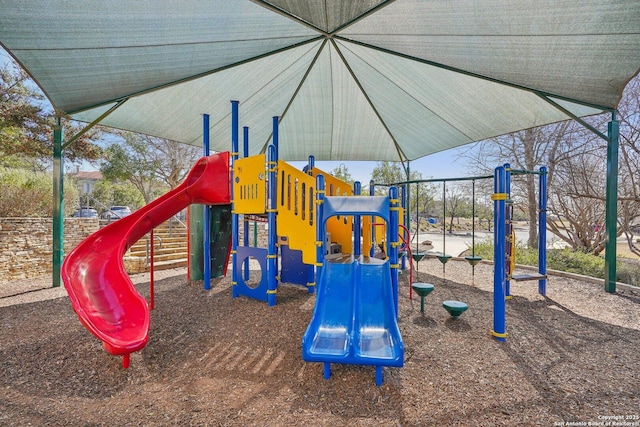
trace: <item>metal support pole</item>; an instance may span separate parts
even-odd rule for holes
[[[399,267],[398,258],[398,247],[399,213],[400,205],[398,197],[398,189],[394,186],[389,189],[390,208],[389,223],[387,229],[387,240],[389,243],[389,258],[391,276],[392,292],[394,300],[394,306],[396,317],[399,318],[398,295],[398,271]]]
[[[402,267],[403,271],[406,268],[405,261],[409,255],[409,247],[411,239],[410,233],[411,233],[410,199],[410,184],[407,183],[403,185],[404,190],[403,205],[405,209],[405,222],[406,230],[408,230],[407,240],[406,242],[407,250],[405,250],[405,254],[402,260]],[[410,166],[410,162],[407,162],[407,166],[406,170],[407,182],[411,177]],[[419,230],[416,233],[416,241],[419,241]]]
[[[235,211],[234,200],[235,196],[233,190],[231,195],[232,227],[232,274],[232,297],[235,298],[239,297],[238,286],[240,278],[237,271],[237,266],[238,260],[237,253],[237,249],[239,242],[239,216]],[[238,158],[239,145],[237,129],[238,124],[238,111],[239,101],[231,101],[232,111],[232,121],[231,150],[230,165],[231,169],[230,174],[232,186],[232,189],[235,190],[236,186],[234,185],[233,168],[235,162]]]
[[[547,209],[547,197],[548,193],[547,186],[547,168],[543,166],[540,168],[539,183],[539,203],[538,226],[538,260],[539,274],[540,274],[546,277],[547,267],[547,237],[546,233]],[[539,282],[539,293],[544,296],[546,295],[546,279],[541,279]]]
[[[375,221],[375,217],[371,216],[371,232],[372,242],[376,241],[375,240],[375,226],[373,225]],[[374,196],[375,194],[375,185],[373,180],[370,180],[369,185],[369,192],[370,196]],[[369,251],[369,256],[373,258],[375,251],[375,246],[376,245],[372,244]]]
[[[249,129],[246,125],[243,128],[243,157],[245,158],[249,156]],[[249,222],[246,215],[243,215],[243,224],[244,244],[245,248],[249,246]],[[244,262],[244,280],[249,281],[250,275],[249,258],[246,258]]]
[[[54,152],[53,161],[53,195],[54,199],[53,210],[53,254],[52,265],[53,263],[52,279],[53,287],[59,287],[61,284],[61,269],[64,252],[64,181],[63,177],[64,169],[62,150],[63,139],[64,135],[60,117],[57,117],[54,128],[53,137]]]
[[[618,154],[619,146],[619,124],[614,112],[611,120],[608,125],[608,134],[609,140],[607,154],[606,213],[605,221],[607,236],[605,250],[605,291],[609,293],[616,293],[616,259],[617,219]]]
[[[313,155],[309,155],[308,158],[308,162],[306,170],[307,173],[311,172],[315,166],[315,158]]]
[[[354,230],[354,256],[357,260],[361,255],[361,215],[354,215],[354,222],[353,226]],[[361,183],[357,180],[354,184],[354,196],[361,196]]]
[[[507,336],[506,331],[506,311],[505,302],[506,294],[505,283],[506,279],[505,260],[505,204],[507,198],[506,187],[506,173],[504,167],[499,167],[495,169],[494,182],[494,194],[491,196],[494,203],[494,286],[493,330],[491,332],[495,339],[499,341],[505,341]]]
[[[211,290],[211,256],[210,252],[211,248],[211,213],[210,206],[206,205],[205,204],[203,212],[203,276],[203,286],[205,290]],[[203,114],[203,156],[210,156],[209,137],[210,130],[209,127],[209,114]]]
[[[267,275],[267,298],[268,306],[274,306],[276,303],[276,295],[278,283],[277,250],[277,234],[276,215],[277,209],[276,202],[277,186],[276,181],[277,177],[278,149],[278,116],[273,118],[273,142],[268,148],[268,204],[267,208],[268,228],[268,240],[267,263],[266,273]]]
[[[511,170],[509,162],[504,164],[505,174],[505,180],[507,199],[505,206],[505,236],[506,244],[505,255],[507,258],[505,262],[505,267],[509,273],[505,275],[505,294],[508,300],[511,298],[510,289],[510,276],[514,272],[510,270],[511,266],[511,259],[515,256],[512,245],[516,242],[512,242],[513,238],[512,230],[513,208],[511,197]]]
[[[322,271],[324,256],[326,252],[325,245],[325,225],[323,219],[323,206],[325,195],[325,182],[323,174],[316,177],[316,273],[317,281],[319,284]]]

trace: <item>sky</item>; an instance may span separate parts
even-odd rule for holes
[[[418,159],[410,163],[410,167],[411,171],[417,171],[421,173],[423,178],[448,178],[466,176],[471,175],[465,164],[465,160],[458,158],[461,152],[472,148],[473,144],[461,148],[456,148],[448,150]],[[338,167],[341,163],[345,164],[353,179],[359,181],[364,185],[368,185],[373,170],[378,162],[358,161],[316,161],[316,166],[324,171],[329,172]],[[0,47],[0,67],[4,66],[12,59],[2,47]],[[95,166],[86,163],[80,168],[87,171],[96,170]],[[301,169],[306,165],[306,162],[291,162],[292,165]],[[108,140],[102,142],[108,145]]]

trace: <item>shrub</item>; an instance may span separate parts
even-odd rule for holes
[[[0,200],[0,217],[49,217],[53,215],[52,175],[49,173],[35,172],[23,169],[0,168],[0,188],[2,188],[2,196]],[[70,215],[78,208],[78,191],[74,185],[65,185],[65,217]]]
[[[605,261],[603,257],[572,250],[568,249],[549,249],[547,252],[547,266],[549,269],[579,274],[597,278],[604,278]],[[619,258],[616,262],[617,281],[637,286],[640,286],[640,261]],[[537,249],[529,249],[524,247],[521,242],[518,241],[516,251],[516,263],[523,265],[538,266],[538,256]],[[475,250],[476,255],[488,260],[494,260],[493,243],[492,239],[486,239],[476,243]]]

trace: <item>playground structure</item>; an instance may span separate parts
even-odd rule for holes
[[[265,154],[248,156],[248,128],[244,132],[244,157],[239,159],[238,138],[238,102],[232,101],[232,152],[205,157],[196,163],[183,184],[124,219],[113,223],[88,238],[69,254],[63,265],[63,278],[74,309],[85,327],[101,340],[108,353],[123,356],[123,367],[129,366],[130,354],[143,348],[149,339],[149,307],[133,286],[122,265],[122,256],[129,246],[164,220],[192,203],[231,207],[231,250],[220,241],[224,270],[230,253],[232,260],[232,297],[247,296],[275,306],[278,282],[287,282],[306,287],[309,293],[318,292],[312,318],[302,340],[302,352],[304,361],[324,363],[324,378],[329,379],[331,363],[370,365],[376,368],[376,384],[382,384],[382,366],[402,367],[404,362],[404,346],[397,323],[399,255],[411,254],[407,239],[401,236],[408,231],[402,224],[404,206],[408,204],[408,184],[433,180],[406,182],[400,198],[396,187],[390,187],[388,196],[374,196],[374,183],[370,185],[370,196],[361,196],[360,183],[355,183],[354,188],[316,168],[313,155],[302,172],[278,159],[278,117],[273,117],[273,139]],[[514,170],[507,165],[495,169],[494,180],[495,273],[494,278],[494,328],[490,331],[497,340],[506,339],[505,300],[510,297],[509,280],[539,280],[539,292],[544,295],[546,280],[546,168],[534,172]],[[537,275],[513,275],[515,244],[512,225],[513,207],[510,197],[511,175],[526,173],[540,175],[540,266]],[[268,226],[268,248],[248,246],[248,222],[251,218],[265,220]],[[204,253],[205,277],[211,276],[210,228],[204,224]],[[461,301],[444,301],[443,306],[455,319],[468,308]],[[260,267],[261,277],[256,285],[249,282],[249,258],[254,258]],[[413,287],[410,278],[409,289],[418,291],[424,313],[424,297],[434,289],[431,285]],[[244,221],[244,245],[239,244],[239,220]],[[472,177],[441,180],[474,180],[487,177]],[[205,209],[205,220],[211,221],[209,209]]]
[[[539,294],[546,296],[546,234],[547,178],[547,169],[543,166],[538,171],[516,170],[512,169],[508,163],[503,166],[497,167],[494,172],[494,192],[492,196],[494,208],[494,325],[491,334],[496,340],[503,341],[507,338],[506,325],[506,300],[510,298],[510,280],[516,281],[537,280]],[[511,176],[524,174],[534,174],[539,176],[538,197],[538,274],[514,275],[516,239],[512,224],[513,218],[513,202],[511,198]]]
[[[510,281],[527,281],[538,280],[538,294],[546,295],[547,262],[546,257],[546,236],[547,176],[547,170],[544,166],[535,171],[512,169],[508,163],[496,168],[493,175],[466,177],[413,180],[391,184],[404,187],[407,197],[409,193],[408,188],[411,184],[438,182],[443,182],[443,206],[446,200],[446,181],[472,181],[473,221],[475,221],[475,184],[477,180],[494,179],[494,191],[492,195],[494,214],[494,305],[493,327],[490,332],[497,341],[503,341],[507,338],[506,327],[506,301],[511,298]],[[512,177],[518,175],[535,175],[539,176],[538,189],[538,273],[514,275],[516,243],[515,231],[513,227],[513,201],[511,197],[511,185]],[[458,301],[444,301],[443,306],[452,316],[457,317],[467,309],[466,305],[461,306]],[[443,251],[435,255],[443,265],[443,274],[445,265],[451,257],[445,253],[444,245],[446,232],[443,227]],[[424,297],[432,291],[431,287],[417,286],[411,289],[418,291],[421,298],[421,312],[424,306]],[[475,265],[481,260],[472,248],[472,255],[464,258],[475,270]],[[472,245],[475,245],[475,234],[472,238]],[[409,223],[409,212],[407,212],[407,223]],[[472,226],[472,233],[475,233],[475,226]]]
[[[322,175],[327,183],[327,195],[353,196],[350,185],[329,175],[315,167],[312,155],[304,172],[278,159],[278,117],[273,117],[273,142],[267,148],[267,153],[240,158],[238,154],[238,102],[232,101],[232,182],[233,186],[232,209],[232,277],[233,297],[244,296],[265,301],[271,306],[276,304],[278,282],[286,282],[307,287],[309,293],[313,293],[315,288],[316,245],[315,241],[316,213],[316,177]],[[335,218],[327,224],[324,247],[333,254],[351,253],[353,244],[351,239],[352,219],[347,217]],[[267,248],[251,247],[248,243],[248,225],[250,217],[267,223]],[[262,274],[258,284],[249,281],[248,263],[251,258],[257,261]],[[244,220],[244,243],[240,244],[239,223]],[[244,154],[248,154],[248,132],[244,131]],[[278,263],[278,252],[280,252],[280,267]]]

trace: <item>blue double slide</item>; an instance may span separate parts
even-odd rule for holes
[[[317,299],[312,319],[302,340],[303,360],[310,362],[324,362],[324,376],[327,380],[330,375],[330,363],[372,365],[376,367],[376,384],[382,385],[382,366],[402,367],[404,358],[404,346],[397,323],[389,259],[385,260],[361,256],[357,259],[349,255],[335,259],[324,259],[318,280]]]

